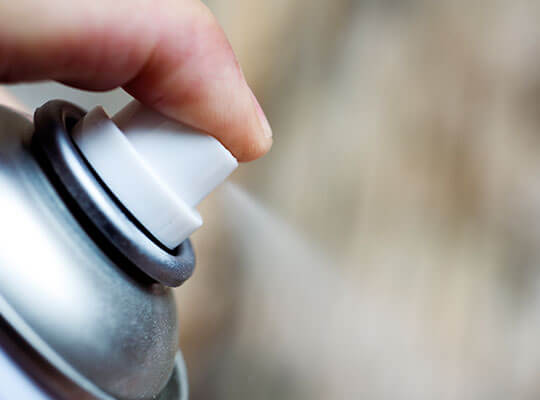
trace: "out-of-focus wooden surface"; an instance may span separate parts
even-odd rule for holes
[[[238,172],[234,178],[329,257],[315,272],[309,268],[309,249],[281,248],[273,227],[236,219],[235,232],[247,230],[249,238],[241,240],[229,233],[218,195],[202,211],[213,216],[206,229],[195,237],[200,263],[194,279],[178,291],[183,325],[182,341],[192,369],[194,399],[357,399],[446,399],[539,398],[540,351],[536,344],[540,328],[540,50],[540,2],[519,1],[470,2],[305,0],[284,1],[215,0],[207,2],[223,23],[249,79],[269,115],[275,134],[275,145],[269,156]],[[271,278],[260,275],[265,269]]]

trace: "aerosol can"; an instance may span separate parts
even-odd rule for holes
[[[100,106],[88,112],[65,101],[53,100],[36,109],[33,119],[0,106],[0,399],[134,400],[138,399],[183,400],[188,398],[186,371],[178,345],[177,313],[171,287],[178,286],[192,275],[195,259],[189,237],[203,222],[194,207],[237,167],[237,161],[217,140],[166,118],[136,102],[130,103],[111,119]]]

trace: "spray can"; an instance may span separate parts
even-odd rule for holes
[[[178,326],[176,308],[171,288],[184,282],[193,272],[195,257],[188,236],[203,223],[194,206],[237,167],[236,160],[217,140],[167,119],[135,102],[129,104],[112,119],[99,106],[87,113],[78,107],[65,101],[54,100],[37,109],[32,119],[0,106],[0,399],[33,399],[132,400],[138,399],[183,400],[188,398],[186,370],[178,345]]]

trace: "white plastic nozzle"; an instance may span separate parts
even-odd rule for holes
[[[195,207],[199,202],[228,177],[237,166],[237,160],[215,138],[198,132],[133,101],[111,119],[100,106],[93,109],[73,128],[73,138],[81,152],[95,171],[116,197],[145,228],[163,244],[172,250],[203,224],[202,220]]]

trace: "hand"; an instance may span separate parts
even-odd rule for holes
[[[168,116],[200,129],[216,137],[242,162],[256,159],[268,151],[272,143],[270,127],[263,112],[248,86],[230,45],[217,21],[208,9],[197,0],[17,0],[0,2],[0,81],[5,83],[51,79],[82,89],[93,90],[108,90],[120,86],[141,102]]]

